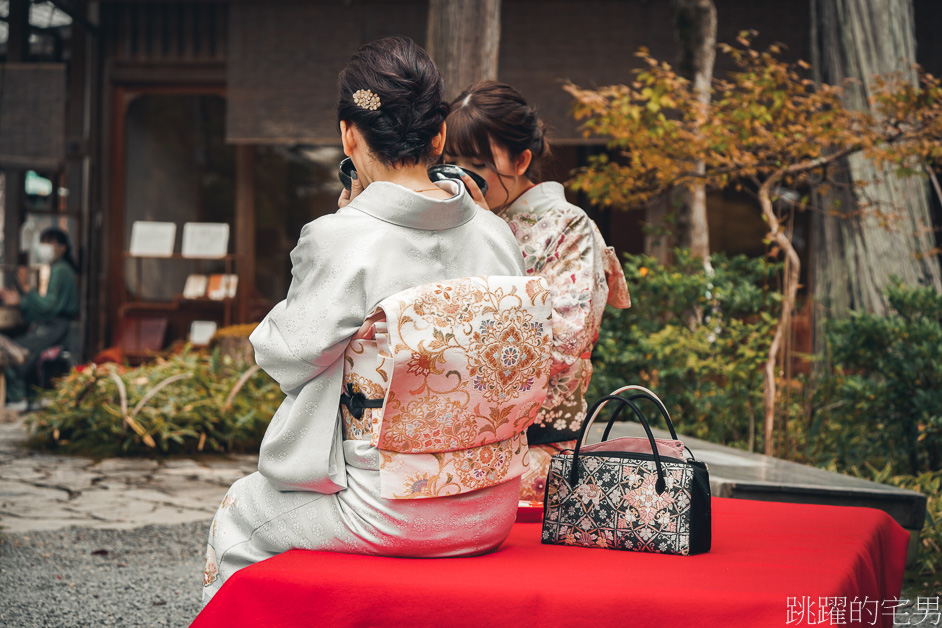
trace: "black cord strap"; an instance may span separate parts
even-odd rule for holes
[[[368,399],[361,391],[354,391],[353,383],[346,383],[346,391],[342,392],[340,399],[340,403],[346,407],[351,415],[358,419],[362,418],[365,409],[378,409],[383,407],[384,403],[384,399]]]

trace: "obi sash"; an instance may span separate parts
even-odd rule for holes
[[[382,301],[350,343],[344,355],[343,402],[341,409],[346,440],[367,440],[381,451],[381,496],[390,499],[412,499],[455,495],[495,485],[522,475],[528,464],[526,429],[534,421],[546,396],[552,343],[550,291],[542,277],[484,276],[437,282],[402,291]]]

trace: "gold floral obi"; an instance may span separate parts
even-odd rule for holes
[[[485,276],[438,282],[405,290],[381,301],[349,345],[344,356],[343,401],[341,408],[346,440],[366,440],[382,451],[381,496],[390,500],[449,496],[499,484],[522,475],[528,465],[526,429],[535,419],[546,395],[552,342],[550,292],[544,279],[537,277]]]

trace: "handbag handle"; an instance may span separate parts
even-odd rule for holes
[[[635,390],[642,391],[628,397],[629,400],[634,401],[641,398],[650,400],[655,404],[664,418],[669,432],[673,440],[680,441],[676,433],[668,412],[666,407],[653,391],[638,385],[629,385],[620,388],[610,394],[620,396],[620,393],[629,390]],[[616,417],[620,414],[621,406],[609,421],[602,435],[601,442],[607,441],[613,427]],[[688,446],[684,443],[684,448],[690,455],[690,460],[696,460],[695,456]],[[587,429],[582,439],[584,446],[589,434]]]
[[[608,440],[615,423],[615,418],[613,417],[606,425],[601,438],[599,442],[604,442]],[[626,398],[632,401],[642,398],[647,398],[643,393],[637,393]],[[589,430],[586,431],[585,440],[587,441],[589,437]],[[620,414],[620,409],[624,407],[623,403],[615,413]],[[674,438],[675,441],[680,439]]]
[[[645,431],[651,445],[657,473],[655,488],[658,493],[666,491],[666,481],[659,454],[653,434],[640,408],[630,399],[613,394],[604,396],[597,400],[589,411],[589,418],[583,422],[573,455],[572,466],[570,473],[570,486],[576,486],[578,477],[579,452],[584,442],[589,427],[603,407],[610,401],[617,401],[620,405],[609,421],[614,420],[625,406],[629,406],[638,418]]]
[[[628,397],[629,400],[634,401],[639,398],[651,400],[656,406],[665,420],[667,427],[672,439],[679,440],[666,407],[660,399],[650,390],[644,387],[637,385],[627,385],[612,392],[610,395],[614,395],[621,396],[621,393],[630,390],[641,391]],[[604,432],[601,440],[606,441],[614,424],[615,415],[609,422]],[[587,427],[583,441],[584,445],[589,433]],[[591,416],[589,427],[596,417]]]

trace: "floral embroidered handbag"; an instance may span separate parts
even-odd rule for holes
[[[575,449],[555,455],[551,460],[545,493],[542,543],[684,555],[709,552],[711,544],[711,500],[708,470],[677,437],[665,405],[651,391],[639,386],[625,386],[599,399],[589,410],[581,428]],[[630,409],[644,427],[646,438],[629,437],[607,440],[614,421],[626,407]],[[636,402],[643,399],[653,402],[666,421],[672,439],[655,439],[646,418]],[[610,402],[617,404],[600,443],[585,446],[590,427],[600,412]],[[683,457],[685,448],[691,457]]]

